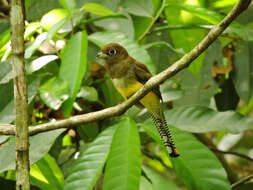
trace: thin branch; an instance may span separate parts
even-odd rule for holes
[[[14,90],[16,113],[16,167],[16,190],[30,190],[29,165],[29,147],[28,114],[27,87],[26,75],[25,71],[24,52],[24,27],[25,15],[24,0],[12,0],[11,9],[11,32],[12,30],[11,41],[12,53],[11,60],[14,76]]]
[[[224,151],[217,149],[213,147],[209,147],[210,149],[216,152],[218,152],[224,154],[228,154],[237,156],[245,159],[249,161],[253,161],[253,158],[252,158],[248,156],[237,152],[231,151]]]
[[[138,37],[137,42],[139,42],[144,38],[146,34],[148,34],[155,22],[159,17],[162,12],[167,5],[166,6],[166,2],[167,1],[163,0],[161,4],[161,6],[157,12],[154,18],[153,16],[151,19],[151,21],[149,25],[139,38]]]
[[[253,179],[253,174],[250,174],[250,175],[243,178],[231,185],[232,190],[233,189],[239,186],[244,184],[250,180]]]
[[[72,127],[77,125],[94,121],[100,120],[114,116],[117,116],[122,114],[139,100],[143,97],[152,89],[162,83],[190,65],[192,61],[196,59],[199,55],[209,47],[237,16],[245,10],[246,10],[252,0],[240,0],[234,7],[230,12],[219,24],[214,26],[207,35],[195,48],[185,55],[171,66],[162,72],[157,75],[153,76],[143,87],[132,96],[124,102],[118,105],[98,111],[76,116],[70,118],[48,123],[38,125],[33,127],[29,127],[29,133],[32,135],[43,132],[60,128],[67,128]],[[3,131],[0,131],[0,134],[13,135],[15,131],[13,126],[9,126],[7,130],[3,134]]]

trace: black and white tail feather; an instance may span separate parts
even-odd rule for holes
[[[168,151],[170,156],[173,157],[178,157],[179,155],[179,153],[176,148],[175,144],[173,140],[169,129],[165,118],[164,115],[160,118],[159,116],[159,118],[155,116],[151,113],[151,117],[156,127],[163,142]]]

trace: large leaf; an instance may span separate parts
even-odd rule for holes
[[[155,74],[156,73],[156,69],[152,62],[150,57],[147,52],[147,51],[142,48],[135,42],[123,34],[118,32],[112,32],[106,31],[108,32],[99,32],[89,35],[89,40],[96,44],[97,46],[102,47],[107,44],[110,43],[118,43],[124,46],[128,52],[130,56],[143,63],[150,69],[151,73]]]
[[[41,133],[37,135],[29,137],[30,144],[30,148],[29,152],[30,158],[30,164],[32,164],[38,161],[39,160],[49,151],[55,140],[65,129],[57,129],[57,130]],[[4,171],[10,170],[14,170],[15,168],[16,153],[15,150],[15,140],[14,138],[5,143],[0,146],[0,173]]]
[[[150,168],[146,167],[148,166],[143,166],[143,169],[146,174],[151,181],[152,183],[152,187],[153,185],[154,190],[179,190],[179,186],[178,188],[177,185],[167,179],[156,172]]]
[[[31,176],[31,183],[42,189],[59,190],[63,189],[64,179],[63,175],[57,163],[53,157],[48,154],[47,154],[35,164],[31,166],[30,174]]]
[[[83,152],[82,152],[78,158],[76,163],[74,163],[73,167],[70,174],[65,181],[64,190],[92,190],[97,180],[101,174],[103,168],[108,155],[112,140],[116,125],[115,127],[111,127],[105,130],[91,143],[90,143],[88,148]]]
[[[126,118],[120,122],[120,126],[116,130],[112,143],[105,171],[103,186],[103,190],[110,190],[114,189],[127,190],[139,190],[139,185],[141,173],[141,161],[140,142],[138,130],[134,121],[129,119],[130,118]]]
[[[73,104],[76,98],[76,96],[80,88],[83,77],[86,72],[87,64],[87,43],[88,45],[87,39],[87,35],[85,31],[81,32],[79,32],[72,36],[72,37],[67,44],[67,46],[64,50],[62,54],[62,62],[59,73],[59,77],[68,82],[69,87],[70,91],[70,97],[63,105],[63,115],[68,116],[72,110]]]
[[[179,177],[185,184],[189,189],[194,190],[211,190],[215,189],[230,190],[231,188],[225,171],[221,164],[212,152],[206,147],[189,134],[174,127],[170,127],[176,145],[180,153],[180,156],[176,158],[171,158],[171,161],[176,172]],[[167,152],[164,146],[161,142],[159,135],[155,128],[153,124],[143,124],[142,126],[149,135],[158,142],[162,145],[163,150]]]
[[[207,107],[201,106],[195,105],[197,106],[183,106],[166,112],[166,117],[169,124],[176,126],[176,127],[186,131],[199,133],[203,132],[218,131],[226,131],[230,132],[235,133],[241,132],[245,130],[253,129],[253,120],[238,113],[234,111],[218,112],[211,109]]]

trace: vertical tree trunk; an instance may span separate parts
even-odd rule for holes
[[[25,71],[24,58],[24,23],[25,17],[24,0],[12,0],[11,11],[11,32],[12,30],[11,41],[12,51],[11,62],[13,67],[14,81],[14,91],[16,111],[16,153],[16,189],[19,190],[30,190],[29,169],[29,147],[28,124],[28,114],[27,91],[27,84]]]

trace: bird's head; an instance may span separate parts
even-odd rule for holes
[[[127,58],[128,56],[128,54],[125,48],[120,45],[116,43],[112,43],[105,45],[97,55],[97,58],[104,59],[107,64],[111,64],[119,62]]]

